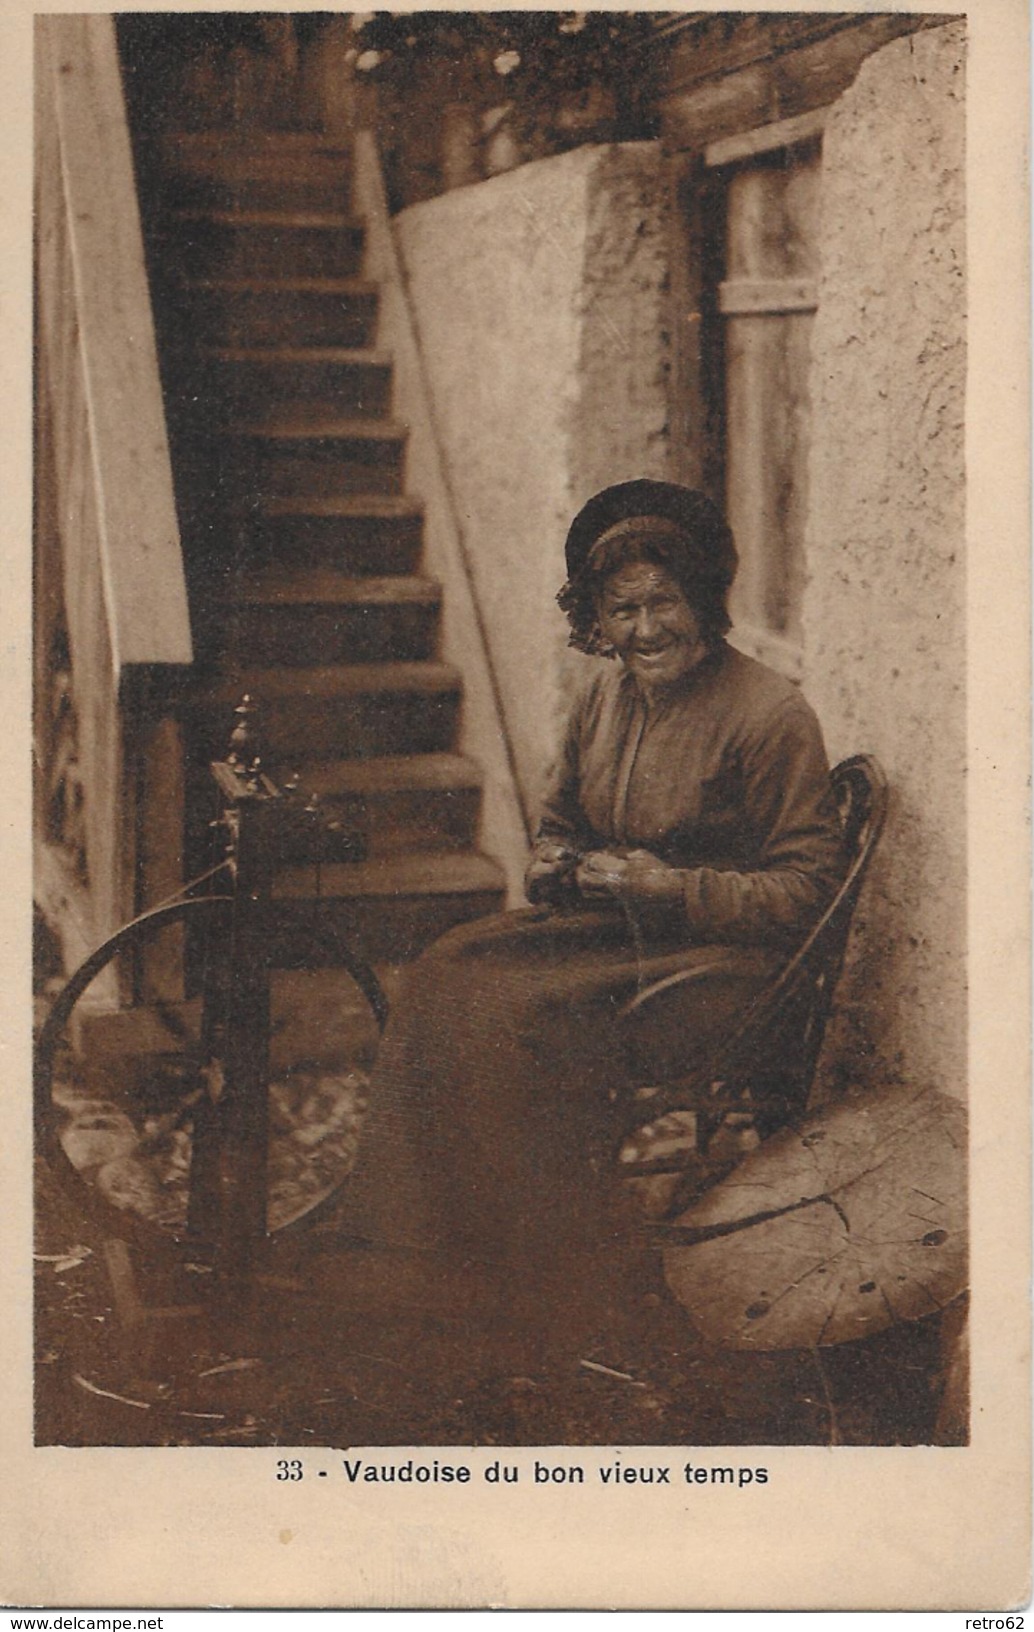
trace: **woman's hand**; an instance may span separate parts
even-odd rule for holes
[[[650,852],[642,849],[626,852],[597,851],[586,854],[577,868],[576,881],[582,895],[591,899],[613,897],[646,903],[681,901],[682,895],[682,880],[678,871]]]
[[[536,846],[524,880],[526,897],[530,903],[557,905],[575,896],[574,875],[578,860],[577,853],[560,844],[541,841]]]

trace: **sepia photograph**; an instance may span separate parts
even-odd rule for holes
[[[964,788],[965,21],[938,15],[494,12],[103,14],[38,19],[35,634],[39,1442],[63,1444],[960,1444],[967,1440]]]
[[[334,1450],[346,1485],[464,1483],[479,1452],[490,1482],[667,1484],[760,1494],[780,1447],[967,1453],[972,1441],[969,1310],[973,710],[967,513],[969,324],[966,16],[928,11],[152,10],[37,14],[32,27],[32,582],[33,1444],[38,1449],[266,1450],[283,1484],[314,1477],[306,1457]]]

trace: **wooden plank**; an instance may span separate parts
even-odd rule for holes
[[[762,348],[764,338],[753,328],[730,322],[726,334],[726,513],[737,544],[740,563],[729,605],[735,622],[747,621],[760,628],[767,624],[765,609],[769,550],[772,546],[770,503],[772,471],[780,465],[779,452],[782,446],[779,423],[770,415],[768,347]]]
[[[764,324],[743,316],[727,319],[728,516],[740,549],[741,568],[732,598],[733,615],[779,637],[796,641],[800,631],[800,602],[804,575],[803,546],[807,485],[807,453],[810,423],[808,386],[811,316],[798,313],[770,317]]]
[[[866,57],[895,38],[950,20],[943,17],[920,17],[905,13],[875,15],[802,46],[792,37],[782,52],[764,49],[760,39],[745,65],[731,72],[719,62],[710,76],[662,98],[662,136],[669,150],[698,152],[720,139],[830,105],[848,88]]]
[[[964,1106],[936,1090],[891,1084],[873,1093],[853,1092],[769,1140],[724,1181],[696,1200],[672,1232],[687,1243],[664,1251],[665,1274],[670,1288],[692,1314],[704,1339],[732,1348],[763,1350],[854,1342],[900,1321],[916,1320],[949,1306],[968,1286],[966,1166],[967,1130]]]
[[[717,181],[697,161],[675,157],[669,170],[671,207],[668,212],[670,244],[669,318],[673,340],[669,468],[672,479],[710,493],[720,503],[722,498],[721,425],[722,403],[721,372],[715,350],[722,343],[714,295],[721,245],[714,228],[721,215],[721,200],[716,194]]]
[[[818,237],[821,154],[816,143],[807,149],[797,148],[782,156],[776,164],[763,154],[753,163],[726,171],[727,211],[725,280],[814,278],[818,272]]]
[[[763,152],[749,164],[727,173],[726,276],[719,302],[723,315],[726,392],[726,508],[740,549],[741,569],[732,599],[733,616],[776,641],[769,651],[755,654],[785,670],[793,661],[780,644],[799,637],[810,413],[808,378],[817,265],[820,159],[817,143],[809,149],[795,148],[792,162],[773,164]]]
[[[184,748],[180,723],[168,715],[150,719],[143,710],[134,719],[131,734],[137,758],[136,804],[138,813],[137,858],[137,909],[151,908],[175,893],[182,886],[185,811]],[[180,924],[151,939],[138,958],[139,997],[144,1001],[177,1002],[184,997],[183,955],[185,932]]]
[[[85,377],[100,525],[101,571],[116,674],[128,663],[190,663],[192,650],[184,576],[141,232],[112,17],[82,14],[38,18],[43,60],[57,117],[79,340]]]
[[[719,288],[719,309],[723,315],[772,315],[793,312],[814,312],[818,305],[817,281],[806,278],[795,279],[734,279],[724,281]]]
[[[344,14],[330,14],[326,20],[320,37],[311,48],[312,60],[308,85],[323,132],[330,138],[350,138],[356,127],[356,100],[353,87],[353,73],[351,50],[354,38],[349,17]]]
[[[828,107],[823,107],[709,143],[704,151],[704,162],[711,168],[743,161],[753,157],[796,145],[821,135],[828,115]]]
[[[162,1003],[161,1007],[142,1006],[105,1009],[97,1006],[82,1013],[83,1003],[78,1004],[69,1021],[68,1038],[75,1052],[81,1057],[87,1058],[102,1071],[111,1068],[113,1060],[182,1051],[184,1037],[199,1037],[201,1021],[201,999],[194,998],[184,1003]]]
[[[148,1312],[141,1299],[127,1244],[119,1238],[107,1238],[103,1244],[103,1252],[110,1279],[116,1311],[123,1327],[131,1331],[144,1325],[148,1317]]]
[[[131,160],[111,17],[40,18],[37,31],[38,257],[37,333],[42,411],[37,419],[36,458],[54,494],[39,509],[34,545],[37,575],[58,586],[67,626],[74,710],[76,759],[83,791],[91,942],[101,942],[134,913],[137,854],[136,765],[121,680],[138,665],[162,660],[185,664],[192,657],[186,595]],[[122,966],[106,971],[92,997],[128,992],[128,971]],[[74,906],[65,899],[59,909],[67,916]]]
[[[858,17],[850,13],[694,13],[671,17],[657,26],[658,45],[666,66],[666,92],[670,94],[769,59],[851,27]]]

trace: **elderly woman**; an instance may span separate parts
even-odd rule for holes
[[[585,504],[565,542],[568,579],[558,598],[579,651],[616,661],[592,664],[570,715],[549,785],[526,885],[531,908],[464,926],[448,934],[421,957],[397,1001],[377,1064],[355,1191],[373,1241],[421,1249],[452,1265],[488,1266],[505,1298],[558,1309],[606,1278],[607,1264],[617,1262],[612,1219],[602,1201],[610,1135],[606,1111],[616,1090],[650,1080],[652,1056],[690,1060],[726,1029],[821,911],[837,884],[842,866],[840,832],[819,725],[794,685],[726,645],[727,600],[737,561],[730,530],[706,496],[671,484],[640,480],[608,488]],[[667,1035],[637,1037],[634,1060],[614,1019],[619,1006],[645,984],[696,960],[712,967],[707,981],[688,988],[681,1015],[666,1015]]]

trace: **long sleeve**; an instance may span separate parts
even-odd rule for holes
[[[575,701],[548,783],[539,831],[539,846],[562,846],[576,852],[648,850],[676,871],[680,888],[681,918],[690,939],[778,945],[800,939],[834,893],[843,871],[842,840],[819,723],[803,695],[783,677],[724,645],[677,690],[653,707],[646,704],[633,678],[616,667],[596,675]]]
[[[558,751],[549,773],[542,805],[536,843],[564,844],[575,850],[589,841],[591,831],[581,804],[580,791],[580,765],[582,726],[582,707],[580,698],[569,715]]]
[[[769,718],[742,743],[738,756],[743,800],[743,822],[755,861],[747,871],[735,867],[701,866],[684,870],[682,893],[687,924],[694,936],[734,941],[761,942],[798,936],[814,921],[836,889],[844,868],[843,845],[829,778],[829,768],[817,719],[804,699],[796,695],[780,702]]]

